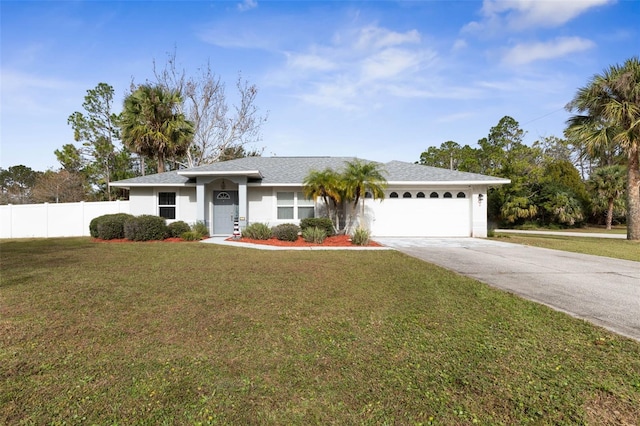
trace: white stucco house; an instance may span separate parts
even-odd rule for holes
[[[211,235],[232,235],[235,220],[242,228],[251,223],[260,222],[273,226],[283,223],[298,223],[302,218],[318,216],[325,210],[323,201],[304,199],[302,182],[310,171],[329,168],[341,172],[346,162],[356,160],[349,157],[247,157],[198,167],[144,176],[115,182],[111,185],[130,189],[130,213],[134,215],[151,214],[165,217],[168,221],[181,220],[190,223],[201,221],[208,225]],[[489,187],[510,183],[508,179],[431,167],[398,161],[392,161],[381,165],[388,183],[383,200],[365,199],[365,212],[364,223],[374,236],[481,237],[487,236],[487,191]]]

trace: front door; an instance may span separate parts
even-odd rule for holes
[[[213,234],[232,234],[233,232],[234,221],[238,220],[238,191],[214,191],[213,206]]]

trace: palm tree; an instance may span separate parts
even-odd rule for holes
[[[568,131],[580,136],[589,151],[596,151],[602,147],[603,141],[602,133],[598,131],[603,126],[613,131],[612,140],[626,156],[627,176],[627,238],[631,240],[640,240],[640,83],[640,60],[636,57],[626,60],[623,66],[615,65],[606,70],[600,75],[595,75],[587,85],[579,89],[574,98],[566,107],[571,111],[575,110],[584,115],[575,115],[568,120]]]
[[[333,169],[328,168],[323,171],[312,170],[305,178],[303,182],[303,188],[305,196],[310,199],[314,199],[318,197],[322,198],[327,210],[329,217],[332,217],[336,231],[339,229],[339,217],[338,206],[341,201],[343,196],[342,183],[339,175]],[[332,213],[335,215],[333,218]]]
[[[353,201],[353,207],[352,212],[356,215],[358,203],[362,200],[362,217],[364,217],[364,199],[367,192],[370,193],[373,199],[383,199],[387,181],[383,175],[385,171],[380,168],[380,163],[370,162],[366,162],[356,159],[354,161],[346,163],[345,169],[342,175],[344,182],[345,195],[346,199]]]
[[[623,166],[616,165],[598,168],[592,173],[589,179],[589,187],[595,193],[594,202],[594,211],[599,211],[606,210],[606,229],[611,229],[614,210],[624,192],[625,184],[625,172]]]
[[[158,173],[164,172],[166,161],[186,154],[194,132],[193,124],[177,111],[182,101],[177,91],[171,91],[159,86],[141,85],[124,100],[124,109],[121,116],[122,138],[123,143],[132,151],[144,156],[157,159]]]

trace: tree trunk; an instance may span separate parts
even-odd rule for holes
[[[606,228],[607,230],[611,230],[612,226],[613,213],[614,207],[614,198],[609,198],[608,201],[608,206],[606,218]]]
[[[634,144],[629,148],[629,153],[627,173],[627,240],[640,240],[640,162],[638,145]]]
[[[160,173],[164,173],[165,171],[165,166],[164,155],[163,155],[159,152],[158,151],[157,160],[158,160],[157,163],[158,168],[157,172]]]

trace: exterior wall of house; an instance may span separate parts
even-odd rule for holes
[[[130,190],[130,213],[136,216],[144,214],[155,215],[159,215],[158,198],[158,192],[176,192],[176,220],[180,220],[192,224],[196,222],[196,189],[192,187],[132,187]],[[168,220],[169,224],[173,220]]]
[[[260,222],[261,223],[267,223],[271,226],[274,221],[273,211],[276,204],[276,196],[272,187],[249,187],[247,192],[248,202],[248,224]]]

